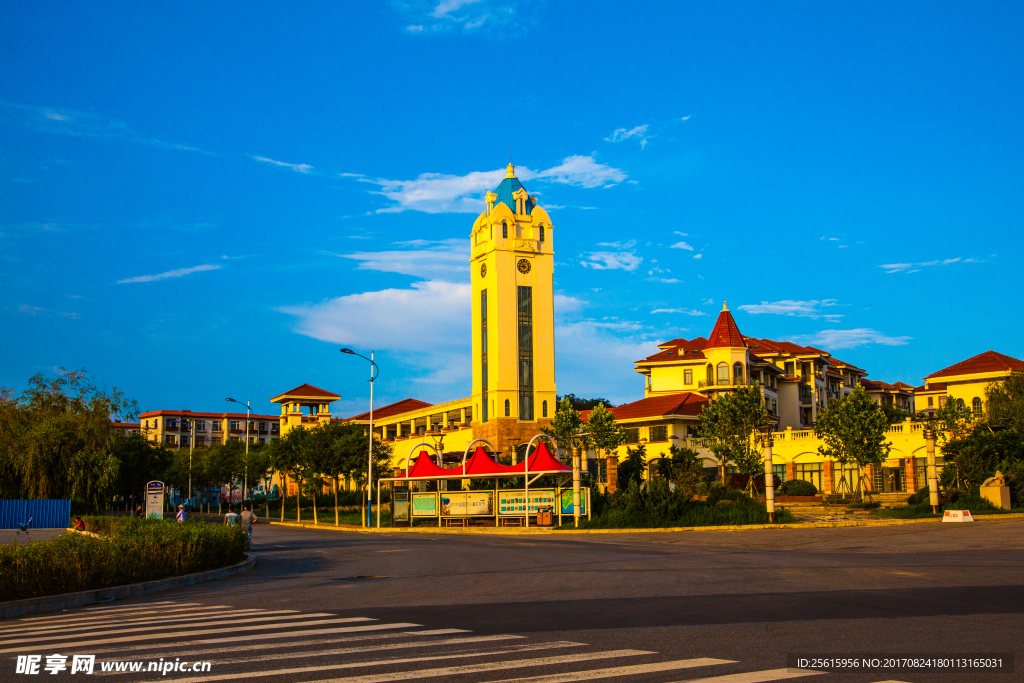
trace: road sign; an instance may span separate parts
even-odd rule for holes
[[[165,486],[163,482],[159,481],[152,481],[147,483],[146,498],[146,517],[153,519],[162,519],[163,515]]]

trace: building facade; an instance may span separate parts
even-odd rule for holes
[[[193,432],[195,439],[194,447],[216,446],[231,441],[243,441],[246,437],[246,413],[231,413],[195,412],[188,410],[158,410],[143,413],[139,415],[141,433],[152,442],[159,443],[169,448],[189,448]],[[280,435],[280,422],[277,416],[251,414],[249,418],[248,435],[250,443],[265,443]],[[194,432],[183,421],[194,421]]]

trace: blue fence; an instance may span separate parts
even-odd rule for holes
[[[44,500],[0,500],[0,529],[15,529],[28,520],[32,519],[29,529],[66,528],[70,520],[70,500],[48,499]]]

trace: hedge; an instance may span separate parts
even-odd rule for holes
[[[30,542],[26,544],[0,544],[0,601],[4,601],[104,588],[161,579],[228,566],[244,560],[248,544],[247,535],[240,526],[230,527],[194,521],[179,523],[172,520],[154,520],[108,517],[85,517],[86,529],[100,534],[101,538],[77,534],[65,534],[53,540]]]

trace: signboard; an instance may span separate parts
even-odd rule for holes
[[[164,498],[165,484],[160,481],[152,481],[147,483],[146,494],[146,517],[152,519],[163,519]]]
[[[522,490],[499,491],[498,502],[498,515],[511,515],[522,516],[527,514],[535,515],[540,507],[550,507],[556,512],[556,498],[554,489],[531,489],[528,494],[528,501],[526,492]]]
[[[393,523],[408,523],[410,510],[409,493],[407,486],[401,486],[395,485],[392,491],[392,519]]]
[[[437,494],[432,492],[430,493],[411,493],[412,503],[412,517],[435,517],[438,515],[437,504]]]
[[[467,492],[442,492],[440,497],[441,503],[441,516],[459,516],[494,515],[493,502],[493,491],[469,491]]]
[[[559,494],[561,514],[570,516],[574,515],[573,494],[573,489],[562,489]],[[581,488],[580,494],[581,504],[580,516],[586,516],[589,505],[589,498],[590,490],[587,488]]]
[[[974,522],[973,518],[969,510],[945,510],[942,522]]]

